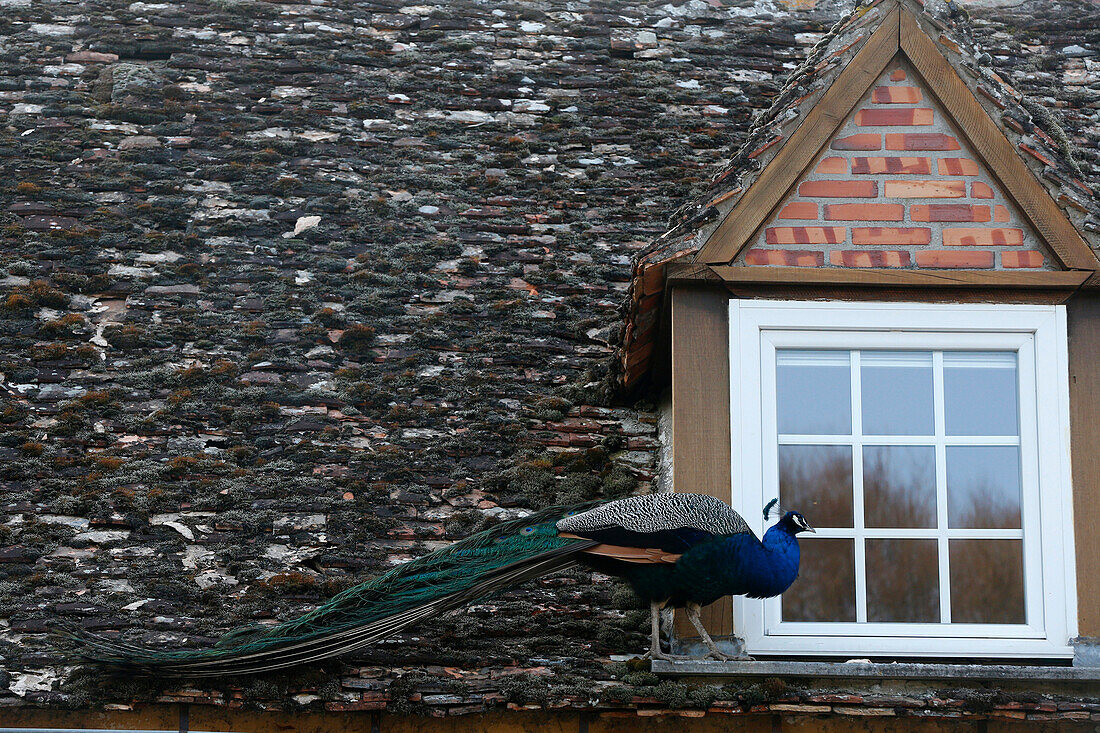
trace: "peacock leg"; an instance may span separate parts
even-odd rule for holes
[[[738,657],[722,652],[706,630],[703,625],[699,614],[701,608],[698,604],[692,603],[688,603],[686,609],[688,618],[699,634],[702,640],[710,651],[705,657],[713,658],[719,661],[752,661],[751,657],[744,656]]]
[[[655,601],[651,601],[650,606],[651,619],[650,658],[655,659],[660,658],[662,654],[660,643],[660,615],[663,604]]]
[[[669,660],[685,659],[685,656],[668,654],[662,651],[660,641],[660,622],[662,609],[667,601],[650,601],[651,620],[650,649],[642,658]]]

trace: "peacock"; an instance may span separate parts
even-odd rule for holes
[[[660,646],[659,616],[664,607],[683,608],[714,659],[727,659],[700,622],[699,609],[727,594],[761,598],[779,595],[795,581],[799,565],[798,533],[813,530],[799,512],[780,513],[775,499],[764,510],[765,521],[773,509],[782,518],[758,540],[744,519],[722,501],[703,494],[661,493],[567,507],[548,508],[498,525],[394,568],[384,574],[343,591],[315,610],[274,627],[250,627],[230,632],[209,649],[162,651],[144,648],[86,632],[63,632],[78,643],[78,656],[122,673],[191,678],[261,673],[335,657],[368,646],[428,618],[444,613],[530,579],[582,565],[626,579],[651,610],[650,659],[670,659]]]

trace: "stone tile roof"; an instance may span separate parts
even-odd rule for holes
[[[889,4],[879,2],[860,2],[819,39],[805,61],[786,78],[771,107],[755,118],[741,146],[726,165],[712,178],[705,193],[680,207],[669,221],[669,229],[636,255],[620,351],[620,381],[627,392],[641,384],[651,368],[659,328],[665,269],[670,262],[690,262],[725,216],[792,135],[808,113],[883,20]],[[1064,101],[1018,91],[1022,81],[1010,78],[1019,65],[1019,59],[1002,54],[995,46],[1004,40],[993,35],[993,54],[981,50],[966,8],[953,3],[928,2],[927,6],[909,3],[936,44],[1065,213],[1094,249],[1100,247],[1100,198],[1096,196],[1095,124],[1072,141],[1056,117],[1059,110],[1071,106]],[[1085,59],[1082,69],[1068,70],[1062,75],[1066,85],[1060,95],[1083,100],[1097,81],[1088,61],[1093,51],[1068,43],[1063,52]],[[999,60],[1006,68],[995,68]]]
[[[72,673],[42,633],[56,617],[154,646],[201,646],[238,624],[290,618],[360,579],[530,506],[650,490],[658,470],[656,416],[650,405],[609,405],[608,377],[632,255],[662,233],[666,211],[708,187],[706,179],[750,133],[751,110],[768,108],[789,68],[798,66],[840,13],[833,3],[795,9],[766,1],[608,3],[582,0],[501,3],[370,0],[354,3],[3,1],[0,16],[0,282],[0,424],[0,708],[131,706],[136,699],[289,709],[472,712],[495,706],[598,706],[632,716],[741,696],[693,692],[610,661],[610,655],[642,650],[645,615],[618,586],[585,572],[549,578],[430,624],[349,660],[287,676],[184,688],[161,681],[110,683]],[[1043,74],[1092,74],[1089,57],[1062,54],[1063,44],[1093,49],[1086,32],[1033,13],[998,31],[1008,67],[1049,51]],[[1072,88],[1016,72],[1064,99],[1075,136],[1096,135]],[[747,690],[738,711],[770,698]]]

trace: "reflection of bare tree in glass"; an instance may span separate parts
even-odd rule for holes
[[[951,540],[952,621],[966,623],[1024,623],[1022,545],[1018,540]],[[939,568],[935,540],[867,540],[866,545],[869,622],[939,622]],[[935,527],[934,457],[929,447],[864,447],[865,520],[868,527],[884,528]],[[800,510],[816,527],[852,528],[852,456],[848,446],[780,446],[779,461],[780,498],[784,507]],[[800,577],[782,599],[784,621],[855,621],[854,548],[852,540],[807,538],[803,535]],[[949,522],[954,527],[1019,528],[1019,503],[1006,497],[1005,488],[975,480],[966,487],[967,500]]]
[[[949,540],[952,621],[958,623],[988,623],[1021,624],[1026,622],[1024,597],[1022,540]]]
[[[869,622],[914,622],[935,623],[940,621],[937,541],[933,539],[870,539],[865,542],[867,582],[867,617]]]
[[[1025,623],[1024,588],[1022,540],[951,540],[950,545],[952,620],[959,623]],[[1016,529],[1021,527],[1019,482],[996,481],[989,475],[970,473],[964,481],[953,479],[949,471],[949,526],[957,528]],[[969,448],[953,456],[959,460],[975,454],[974,450],[991,450],[987,448]],[[1016,458],[1014,468],[1019,472],[1019,462]],[[949,467],[953,457],[949,453]],[[1002,452],[1006,449],[992,449]]]
[[[781,504],[784,508],[801,512],[814,527],[852,527],[853,498],[852,487],[852,455],[850,446],[782,445],[779,449],[779,479]]]
[[[779,446],[779,476],[781,505],[786,508],[799,511],[816,527],[852,527],[852,467],[851,448],[847,446]],[[853,541],[845,539],[810,539],[803,542],[799,578],[782,598],[783,619],[789,621],[855,621],[855,590]]]
[[[866,556],[868,620],[872,622],[936,622],[940,621],[938,552],[935,540],[868,540],[865,546]],[[933,528],[936,524],[935,450],[930,446],[865,446],[863,450],[865,526],[879,528]]]
[[[935,451],[932,446],[864,446],[863,452],[865,522],[867,527],[884,528],[935,528],[936,520]]]
[[[1021,527],[1020,502],[1018,485],[1007,486],[995,483],[987,477],[972,477],[964,484],[958,485],[949,481],[949,527],[957,528],[1017,529]]]
[[[782,616],[784,621],[855,621],[855,586],[853,541],[849,539],[812,539],[801,543],[802,547],[799,576],[793,585],[782,597]]]

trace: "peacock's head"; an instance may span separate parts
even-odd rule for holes
[[[801,532],[807,532],[816,533],[816,531],[799,512],[791,511],[785,513],[779,522],[778,525],[791,534],[796,535]]]
[[[797,535],[798,533],[806,531],[816,533],[816,531],[805,519],[799,512],[791,511],[783,513],[779,505],[779,498],[773,498],[765,507],[763,511],[764,520],[767,522],[771,516],[782,516],[773,529],[777,528],[787,532],[792,535]]]

